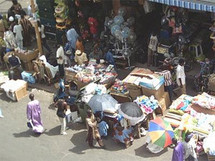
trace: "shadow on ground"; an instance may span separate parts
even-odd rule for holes
[[[70,151],[79,154],[83,154],[87,153],[85,151],[89,149],[97,149],[101,149],[95,139],[94,142],[94,147],[92,148],[90,148],[87,142],[86,141],[87,131],[85,130],[78,133],[74,134],[70,140],[73,144],[74,146],[75,147],[69,150]],[[102,139],[105,146],[106,147],[102,150],[109,151],[117,151],[125,149],[125,145],[120,143],[116,143],[112,138],[113,137],[108,136],[107,138],[103,139]]]
[[[30,129],[26,130],[28,131],[24,131],[19,133],[14,133],[14,135],[13,133],[14,137],[18,138],[27,137],[38,137],[42,134],[39,134],[34,132]]]
[[[60,134],[60,130],[61,126],[57,126],[53,128],[48,131],[47,131],[43,133],[49,136],[53,136],[58,135]]]
[[[146,147],[146,144],[145,144],[140,147],[136,149],[135,150],[135,154],[138,156],[145,158],[157,157],[167,152],[169,150],[166,148],[162,151],[160,153],[154,154],[149,151]]]

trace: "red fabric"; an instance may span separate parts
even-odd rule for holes
[[[96,34],[98,31],[97,26],[98,28],[98,22],[95,18],[91,17],[88,18],[88,22],[90,29],[90,33],[92,34]]]
[[[182,102],[175,108],[178,110],[182,108],[184,106],[184,102]]]

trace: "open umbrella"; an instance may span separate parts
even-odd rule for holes
[[[119,108],[119,114],[123,116],[125,118],[129,120],[130,120],[132,126],[135,125],[141,121],[145,118],[145,116],[143,112],[137,104],[133,102],[128,102],[126,103],[122,103],[120,107]]]
[[[154,120],[151,120],[149,124],[149,135],[151,139],[152,143],[164,148],[171,144],[172,144],[172,138],[174,137],[174,133],[172,128],[169,122],[166,121],[159,117]]]
[[[104,95],[94,95],[90,100],[88,103],[88,104],[94,113],[98,111],[101,111],[114,112],[118,110],[116,104],[118,103],[111,95],[107,94],[102,94]]]

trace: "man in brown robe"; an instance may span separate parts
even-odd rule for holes
[[[30,46],[31,42],[31,32],[33,27],[30,21],[23,16],[25,15],[21,15],[20,23],[23,29],[23,44],[26,48],[26,46]]]
[[[86,124],[88,132],[87,131],[87,136],[86,140],[88,143],[90,147],[94,147],[93,144],[93,140],[96,139],[100,147],[104,147],[104,145],[98,130],[97,126],[97,122],[94,115],[91,110],[88,110],[87,113]]]

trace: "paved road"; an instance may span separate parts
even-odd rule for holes
[[[57,118],[55,109],[49,106],[51,104],[52,96],[53,94],[38,90],[31,91],[34,93],[36,98],[40,100],[42,108],[42,117],[45,128],[47,129],[45,133],[40,136],[34,135],[26,126],[26,105],[28,101],[29,101],[27,97],[24,98],[18,102],[12,102],[6,97],[4,93],[0,93],[0,106],[5,117],[0,120],[0,141],[1,148],[0,153],[0,161],[20,161],[18,160],[26,161],[33,160],[37,161],[62,160],[60,161],[73,160],[124,160],[143,160],[150,161],[154,160],[158,161],[171,160],[172,149],[167,149],[162,155],[153,155],[147,152],[144,146],[145,138],[142,138],[134,141],[134,143],[129,149],[125,149],[123,145],[115,143],[111,138],[111,137],[104,141],[107,149],[101,149],[97,148],[93,149],[90,149],[85,141],[86,135],[86,130],[84,124],[80,124],[76,123],[71,125],[69,130],[67,131],[68,135],[66,136],[59,135],[60,129],[58,118]]]
[[[0,92],[0,107],[5,117],[0,119],[0,161],[65,161],[69,160],[86,161],[101,161],[99,160],[108,161],[112,160],[115,161],[143,161],[171,161],[172,149],[169,148],[165,150],[160,154],[152,154],[147,151],[144,145],[145,143],[145,137],[134,141],[133,145],[126,150],[123,145],[115,143],[111,137],[104,141],[107,149],[102,149],[98,148],[90,149],[85,141],[86,133],[85,125],[80,123],[70,124],[69,128],[67,131],[68,135],[66,136],[59,135],[60,131],[60,124],[57,116],[56,115],[56,110],[51,106],[53,94],[40,90],[32,89],[27,92],[32,92],[35,94],[35,98],[40,101],[42,109],[42,119],[47,132],[39,136],[36,135],[29,130],[26,125],[26,105],[29,100],[27,96],[18,102],[13,102],[7,98],[5,94]],[[202,161],[206,161],[206,157],[199,160]]]

